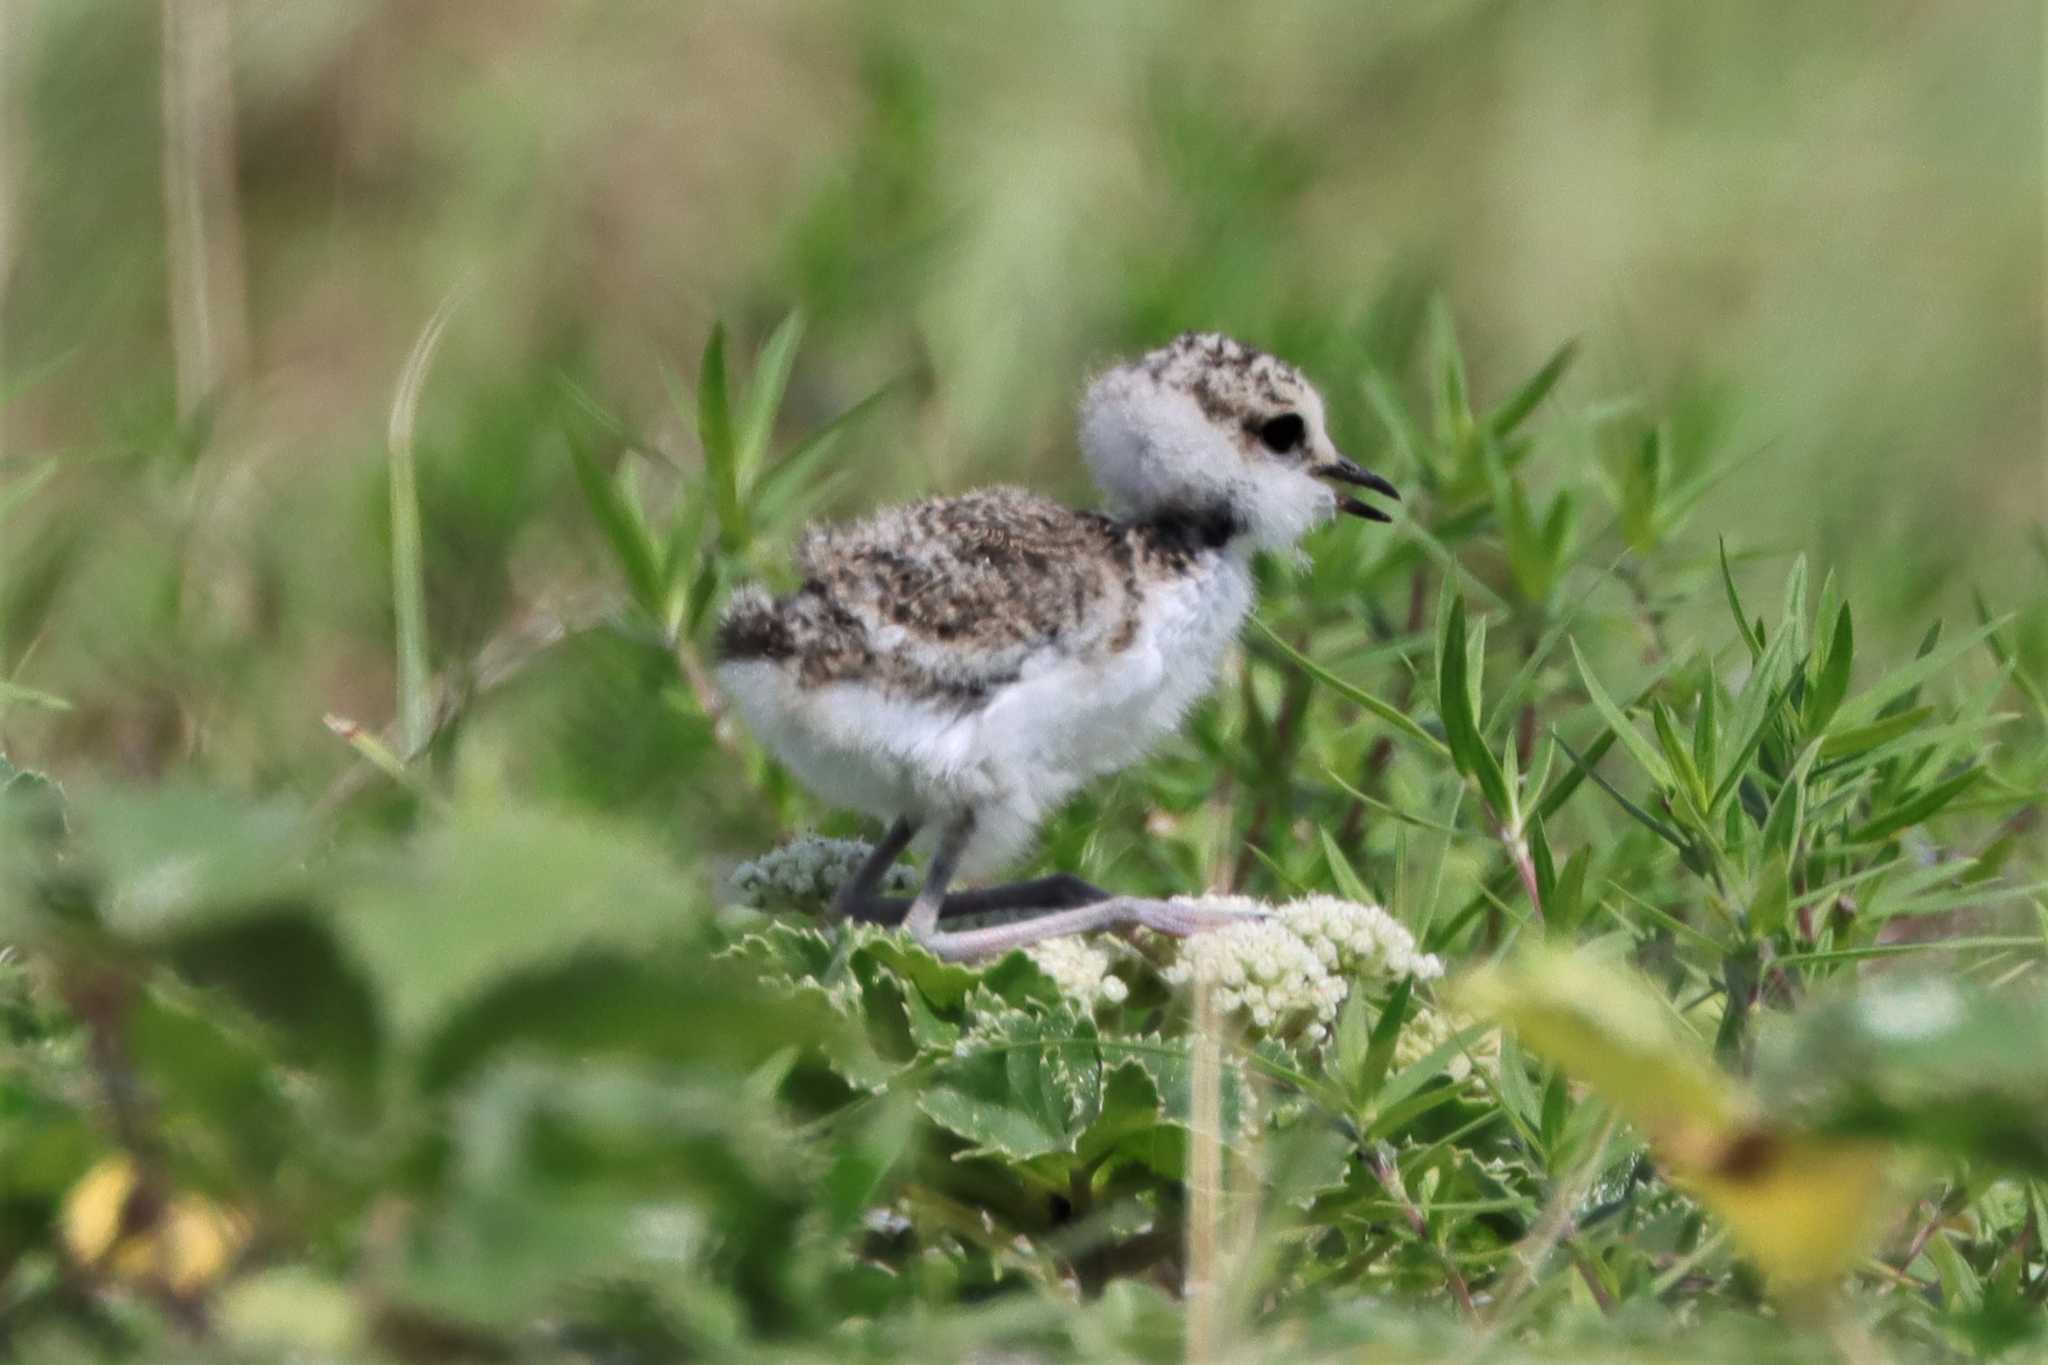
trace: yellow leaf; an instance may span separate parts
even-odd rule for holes
[[[86,1265],[97,1263],[112,1250],[121,1233],[123,1214],[138,1182],[133,1161],[123,1154],[101,1160],[79,1179],[65,1198],[62,1214],[64,1242],[74,1259]]]
[[[122,1284],[166,1289],[181,1297],[191,1297],[220,1280],[248,1240],[246,1220],[198,1195],[178,1194],[156,1206],[141,1197],[140,1177],[132,1158],[124,1154],[104,1158],[82,1176],[65,1198],[62,1217],[64,1243],[75,1260]]]
[[[1738,1244],[1780,1290],[1798,1290],[1831,1283],[1863,1252],[1877,1228],[1892,1188],[1893,1151],[1886,1144],[1833,1138],[1807,1133],[1776,1134],[1754,1129],[1733,1138],[1711,1163],[1693,1164],[1667,1149],[1675,1184],[1693,1194],[1730,1227]]]

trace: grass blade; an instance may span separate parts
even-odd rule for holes
[[[414,439],[419,401],[430,366],[449,322],[469,290],[467,281],[457,285],[442,301],[419,336],[400,375],[390,417],[387,441],[394,619],[396,632],[398,732],[405,759],[416,757],[431,738],[432,714],[430,662],[425,600],[422,539]]]

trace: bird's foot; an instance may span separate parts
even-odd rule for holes
[[[1123,899],[1129,911],[1126,923],[1176,937],[1189,937],[1198,933],[1227,927],[1233,924],[1259,921],[1270,917],[1270,912],[1256,907],[1219,904],[1197,898],[1177,897],[1170,900]]]

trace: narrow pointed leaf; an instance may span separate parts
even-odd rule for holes
[[[1545,362],[1543,366],[1490,414],[1487,425],[1496,437],[1505,437],[1523,422],[1549,395],[1569,368],[1576,354],[1578,343],[1575,339],[1566,342]]]
[[[1572,648],[1581,678],[1590,698],[1612,730],[1636,760],[1660,787],[1670,787],[1674,785],[1672,772],[1657,748],[1641,735],[1599,683],[1574,640]]]
[[[785,394],[805,324],[800,310],[792,310],[781,322],[763,346],[745,395],[736,431],[737,449],[736,469],[740,488],[745,489],[759,470],[773,435],[774,424]]]

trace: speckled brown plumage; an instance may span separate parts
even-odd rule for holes
[[[1127,649],[1135,637],[1148,590],[1219,550],[1233,528],[1217,514],[1126,521],[1072,508],[1026,490],[999,487],[892,508],[862,523],[812,528],[797,548],[801,587],[777,600],[755,590],[738,595],[723,621],[718,642],[723,659],[788,661],[807,686],[855,678],[892,691],[974,707],[994,689],[1014,680],[1025,658],[1051,645],[1076,654]]]

